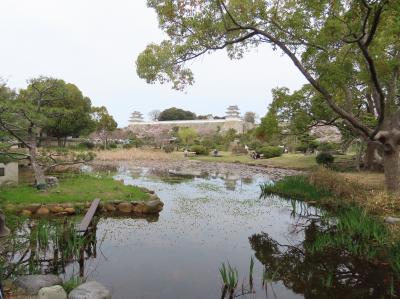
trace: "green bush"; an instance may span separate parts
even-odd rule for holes
[[[89,141],[86,141],[79,143],[78,147],[84,149],[94,149],[95,145],[93,142]]]
[[[209,154],[209,150],[205,147],[201,145],[193,145],[190,149],[190,151],[194,152],[198,155],[207,155]]]
[[[262,146],[256,150],[256,152],[263,155],[263,157],[268,159],[269,158],[278,157],[282,155],[283,153],[283,149],[279,147],[275,146]]]
[[[340,147],[337,144],[329,142],[323,142],[318,145],[317,150],[323,152],[330,152],[335,151]]]
[[[115,143],[111,143],[107,146],[112,149],[116,149],[117,148],[117,144]]]
[[[163,147],[164,152],[168,153],[172,153],[174,150],[175,146],[172,144],[168,144]]]
[[[318,164],[327,165],[325,166],[332,164],[334,162],[334,158],[333,155],[328,152],[320,152],[316,157],[316,161]]]
[[[260,141],[256,139],[255,139],[252,141],[248,144],[247,144],[250,149],[253,150],[258,149],[256,148],[261,148],[263,145],[264,144]]]

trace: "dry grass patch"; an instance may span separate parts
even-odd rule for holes
[[[311,173],[309,182],[318,188],[324,189],[341,198],[353,201],[365,208],[371,213],[382,215],[387,215],[400,214],[400,208],[397,197],[388,193],[384,189],[384,178],[383,174],[366,172],[354,173],[338,173],[322,167],[320,167]]]
[[[175,155],[166,153],[160,150],[152,149],[139,149],[133,148],[131,149],[121,149],[100,151],[96,152],[96,160],[103,161],[121,161],[144,160],[148,160],[167,161],[176,160],[179,158]]]

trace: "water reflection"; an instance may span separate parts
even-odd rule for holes
[[[83,234],[77,233],[75,229],[75,219],[63,218],[58,218],[54,219],[29,219],[19,223],[14,228],[10,237],[1,240],[0,249],[1,256],[0,263],[0,281],[12,277],[19,275],[34,274],[45,274],[49,273],[58,274],[66,273],[66,269],[70,264],[79,263],[79,272],[74,274],[84,276],[84,271],[85,260],[96,258],[98,249],[96,232],[97,228],[97,218],[94,219],[87,232]]]
[[[346,252],[318,251],[310,250],[311,246],[316,239],[316,234],[322,230],[316,221],[311,221],[311,223],[304,228],[305,236],[304,241],[294,246],[291,244],[281,244],[269,236],[268,233],[261,233],[252,235],[249,239],[252,248],[255,252],[255,256],[264,266],[267,280],[275,282],[280,281],[288,288],[299,294],[303,294],[305,298],[389,298],[390,284],[392,277],[386,266],[377,266],[367,262],[349,256]]]
[[[220,298],[222,284],[218,269],[222,263],[230,264],[238,270],[239,288],[243,281],[248,281],[250,257],[254,255],[254,292],[241,297],[254,299],[269,298],[299,299],[304,298],[384,298],[390,278],[384,268],[353,259],[344,252],[314,252],[306,245],[314,243],[316,233],[321,230],[319,210],[302,203],[284,200],[274,196],[264,199],[259,198],[260,184],[268,181],[268,177],[260,176],[251,178],[236,176],[228,173],[198,174],[185,175],[177,172],[162,172],[152,169],[120,169],[116,179],[135,185],[154,190],[165,204],[164,209],[159,216],[146,218],[128,217],[100,217],[92,234],[95,238],[95,247],[85,252],[84,265],[80,268],[76,259],[65,267],[65,279],[80,273],[89,280],[97,280],[111,290],[114,299],[136,298],[157,299]],[[45,265],[41,272],[47,272]],[[264,272],[266,279],[263,284]]]

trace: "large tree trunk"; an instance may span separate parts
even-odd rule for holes
[[[383,130],[379,131],[375,138],[378,141],[382,144],[383,152],[383,160],[386,183],[387,190],[400,195],[400,110],[397,112],[384,122]]]
[[[381,156],[380,150],[382,146],[378,143],[374,141],[367,141],[367,147],[365,153],[365,155],[363,161],[363,168],[366,170],[370,170],[374,171],[378,170],[382,170],[383,166],[383,162],[380,156]]]
[[[384,154],[384,168],[386,184],[387,190],[394,193],[400,193],[400,162],[399,164],[400,158],[400,148],[398,145],[394,150],[390,151],[385,151]]]
[[[38,164],[37,157],[37,150],[36,145],[30,145],[29,148],[29,158],[31,165],[33,171],[35,176],[36,186],[39,189],[46,189],[47,185],[44,172],[42,167]]]

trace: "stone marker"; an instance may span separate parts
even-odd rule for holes
[[[16,279],[15,284],[15,285],[23,290],[23,291],[29,295],[34,295],[38,294],[38,293],[41,288],[53,286],[62,284],[62,281],[58,276],[49,274],[47,275],[31,275],[21,276]]]
[[[38,293],[38,299],[67,299],[67,295],[65,291],[62,286],[58,285],[53,285],[55,286],[41,288]]]
[[[72,290],[68,296],[68,299],[111,299],[111,295],[109,291],[101,284],[95,281],[91,281],[83,284]]]
[[[10,230],[6,227],[5,220],[5,215],[1,213],[1,210],[0,212],[0,238],[3,237],[5,237],[9,235],[10,234]]]
[[[400,223],[400,218],[388,216],[388,217],[385,218],[385,222],[390,223],[388,224],[393,224]]]

